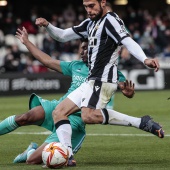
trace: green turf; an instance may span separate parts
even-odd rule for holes
[[[170,102],[167,98],[170,97],[170,91],[147,91],[143,92],[137,91],[133,99],[126,99],[121,93],[117,93],[115,99],[115,110],[131,115],[139,117],[146,114],[150,115],[163,126],[166,135],[164,139],[160,139],[157,137],[150,134],[134,128],[127,127],[100,125],[87,125],[86,129],[87,133],[87,136],[80,151],[75,156],[77,163],[77,167],[68,169],[88,170],[86,169],[95,170],[145,170],[170,170]],[[12,162],[15,156],[26,148],[31,141],[41,144],[47,136],[45,135],[35,135],[31,134],[23,135],[19,135],[15,133],[13,133],[6,135],[0,137],[0,170],[37,170],[42,169],[40,165],[13,164]],[[10,115],[23,113],[28,110],[28,106],[29,96],[16,97],[0,97],[0,121]],[[44,132],[45,129],[34,126],[23,127],[16,130],[15,132]],[[43,97],[48,99],[59,98],[59,95],[42,95]]]

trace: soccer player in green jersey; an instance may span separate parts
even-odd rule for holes
[[[60,101],[54,100],[51,101],[43,99],[35,94],[30,95],[29,108],[31,109],[26,113],[19,115],[14,115],[7,118],[0,123],[0,135],[4,135],[13,131],[19,127],[29,125],[35,125],[43,127],[47,129],[53,133],[47,137],[47,138],[42,145],[38,148],[37,143],[31,143],[27,149],[23,153],[18,155],[14,160],[14,163],[22,162],[26,162],[29,164],[41,164],[42,162],[41,154],[44,147],[50,142],[59,141],[59,140],[55,132],[55,128],[52,116],[52,112],[57,105],[71,92],[81,85],[85,80],[87,76],[88,72],[88,68],[86,64],[87,60],[87,42],[82,42],[80,54],[83,61],[76,61],[68,62],[56,60],[52,59],[51,57],[39,50],[28,40],[28,36],[26,31],[21,40],[26,46],[33,55],[38,60],[48,67],[65,75],[72,77],[72,81],[71,86],[68,91],[63,97],[58,100]],[[79,149],[85,137],[85,125],[81,118],[80,111],[68,117],[69,118],[73,131],[72,136],[72,140],[73,152],[76,153]],[[125,79],[123,75],[119,72],[121,82],[120,87],[122,90],[123,94],[130,98],[134,93],[134,85],[130,82],[126,81],[125,83],[126,89],[121,88],[124,87],[124,83]],[[67,166],[75,166],[76,164],[74,159],[70,158]]]

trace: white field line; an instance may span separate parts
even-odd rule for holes
[[[155,135],[149,134],[92,134],[88,133],[88,134],[85,135],[88,136],[139,136],[144,137],[142,136],[146,137],[144,136],[150,136],[151,137]],[[48,135],[52,133],[48,131],[44,132],[13,132],[9,134],[22,135],[27,135],[25,134],[29,135],[27,134],[34,135]],[[169,137],[170,137],[170,134],[167,134],[164,136]]]

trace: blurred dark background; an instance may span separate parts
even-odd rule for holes
[[[47,53],[52,57],[57,59],[71,61],[69,60],[78,59],[79,40],[76,40],[65,43],[59,43],[50,38],[43,28],[38,28],[35,24],[35,19],[39,17],[43,17],[56,26],[64,29],[78,24],[86,18],[86,13],[82,4],[82,0],[31,0],[27,1],[23,0],[7,0],[7,6],[0,6],[0,73],[15,72],[31,73],[38,72],[45,72],[50,71],[44,67],[37,61],[33,58],[27,50],[14,36],[17,29],[19,27],[25,26],[28,31],[30,38],[30,40],[42,50]],[[157,57],[160,61],[162,68],[170,68],[169,64],[170,52],[170,5],[166,4],[168,0],[108,0],[112,7],[114,12],[116,12],[123,20],[132,37],[143,49],[148,57],[152,58]],[[120,69],[126,69],[143,68],[144,66],[133,57],[125,50],[122,50],[120,65],[119,63]],[[118,5],[117,2],[124,2],[126,5]]]

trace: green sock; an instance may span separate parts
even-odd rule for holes
[[[12,116],[11,116],[7,118],[1,122],[0,123],[0,135],[5,135],[3,134],[10,133],[12,131],[13,131],[19,127],[19,126],[15,121],[15,115],[14,115]]]

